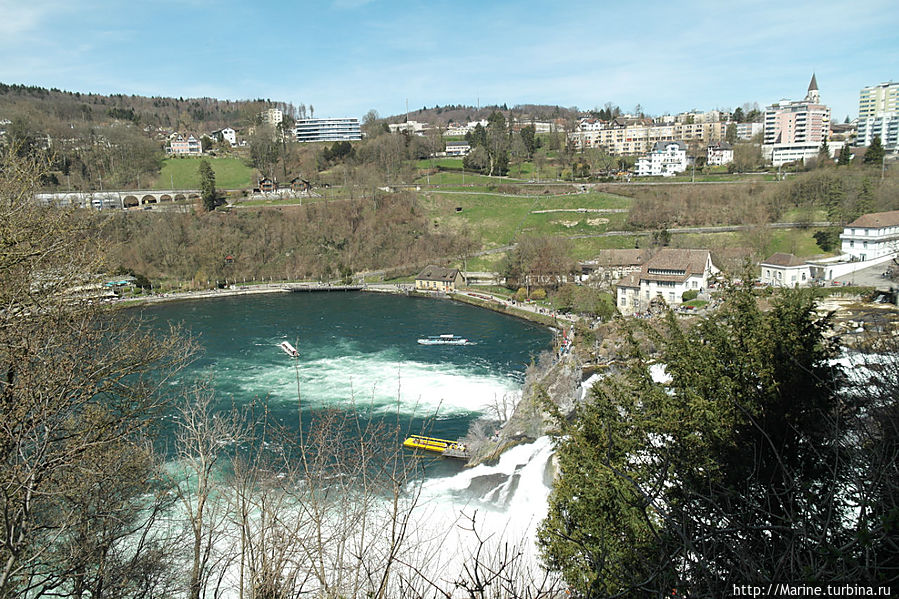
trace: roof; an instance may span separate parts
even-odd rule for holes
[[[761,264],[784,267],[788,267],[801,266],[805,264],[805,261],[790,253],[785,253],[779,252],[774,254],[767,259],[761,262]]]
[[[686,151],[687,147],[683,141],[659,141],[654,144],[652,152],[664,152],[668,146],[673,145],[677,145],[679,150]]]
[[[445,143],[447,147],[454,146],[470,146],[469,142],[463,141],[450,141]]]
[[[603,267],[626,266],[641,266],[646,260],[648,252],[644,249],[610,249],[606,250],[601,250],[595,259],[587,263]]]
[[[417,280],[424,280],[450,282],[454,281],[456,277],[459,273],[459,269],[450,269],[433,265],[427,265],[416,277]]]
[[[620,280],[617,284],[618,287],[635,288],[639,289],[640,286],[639,279],[635,274],[629,274]]]
[[[709,145],[709,148],[713,150],[730,150],[734,147],[729,143],[725,141],[719,141],[713,143]]]
[[[817,92],[818,88],[818,85],[816,81],[816,77],[814,73],[813,74],[808,89],[808,91],[816,90]]]
[[[873,228],[880,228],[894,226],[899,226],[899,210],[893,211],[867,214],[860,217],[848,225],[850,227]]]
[[[663,248],[644,265],[640,275],[641,279],[682,282],[691,276],[703,274],[710,259],[710,251],[706,249],[685,249]],[[661,273],[650,273],[650,271],[676,271]]]

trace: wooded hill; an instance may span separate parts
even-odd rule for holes
[[[0,120],[13,120],[17,117],[26,119],[52,135],[52,130],[80,123],[103,125],[124,121],[156,128],[208,132],[227,126],[237,127],[251,124],[261,110],[271,107],[280,107],[285,111],[294,109],[289,104],[263,99],[234,101],[209,98],[186,98],[152,97],[119,94],[107,95],[64,91],[58,89],[0,83]]]

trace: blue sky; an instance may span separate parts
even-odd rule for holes
[[[856,113],[859,88],[899,78],[899,12],[894,0],[741,3],[692,1],[580,2],[461,0],[322,0],[317,2],[262,0],[254,3],[229,0],[33,0],[0,0],[0,81],[88,92],[231,99],[265,98],[314,106],[316,116],[362,116],[372,107],[384,116],[403,112],[407,98],[410,109],[449,104],[547,103],[586,109],[613,102],[629,112],[638,102],[648,114],[737,107],[745,102],[767,103],[804,97],[812,71],[816,73],[823,101],[832,107],[835,121]]]

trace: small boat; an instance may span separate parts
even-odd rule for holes
[[[470,455],[466,446],[462,441],[453,441],[416,435],[410,435],[403,443],[404,446],[411,449],[420,449],[439,453],[447,457],[453,457],[467,459]]]
[[[280,348],[291,357],[298,357],[299,353],[297,349],[291,344],[287,341],[284,341],[279,344]]]
[[[464,345],[468,343],[468,339],[451,334],[442,334],[444,335],[432,336],[424,338],[418,338],[417,343],[424,345]]]

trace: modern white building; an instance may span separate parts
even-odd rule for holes
[[[677,173],[685,171],[687,166],[686,144],[680,141],[670,141],[668,142],[657,142],[649,154],[639,159],[636,164],[636,176],[673,176]]]
[[[451,141],[446,143],[445,155],[454,157],[467,156],[470,151],[470,144],[465,141]]]
[[[859,118],[857,122],[857,133],[855,145],[860,146],[869,146],[874,139],[879,136],[882,146],[888,151],[895,151],[899,150],[899,112],[891,112],[865,118]]]
[[[869,261],[899,254],[899,210],[887,212],[875,213],[863,215],[845,227],[844,232],[840,235],[842,252],[859,261]]]
[[[428,123],[424,123],[415,121],[409,121],[401,123],[392,123],[387,125],[391,133],[406,132],[424,136],[424,132],[428,127]]]
[[[354,118],[318,118],[314,119],[298,119],[293,130],[297,142],[317,142],[361,140],[361,131],[358,119]]]
[[[709,145],[707,149],[707,164],[711,166],[719,166],[728,164],[733,162],[734,154],[733,146],[726,142],[716,142]]]
[[[761,275],[760,282],[776,287],[789,287],[806,286],[811,280],[811,266],[805,261],[790,253],[776,253],[760,263]]]
[[[701,291],[707,288],[711,276],[721,271],[713,264],[710,251],[703,249],[681,249],[663,248],[644,264],[638,273],[627,275],[617,284],[617,306],[620,312],[626,315],[647,310],[653,299],[659,297],[669,306],[681,304],[683,293],[690,290]]]

